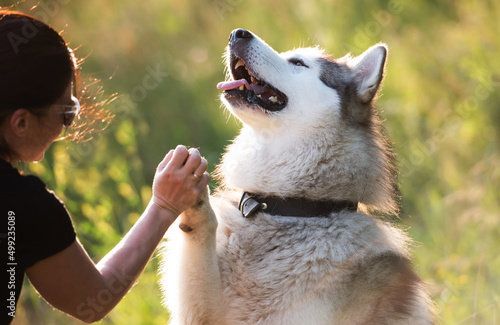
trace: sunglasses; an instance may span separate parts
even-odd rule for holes
[[[60,112],[63,116],[63,125],[66,129],[67,128],[72,124],[74,120],[78,115],[80,111],[81,107],[79,100],[74,96],[71,96],[71,100],[72,104],[70,105],[55,105],[55,107],[61,107],[65,109],[64,111]]]

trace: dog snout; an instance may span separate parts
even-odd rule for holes
[[[234,45],[235,44],[239,41],[252,39],[253,38],[253,34],[249,31],[244,29],[236,29],[230,34],[229,41],[230,45]]]

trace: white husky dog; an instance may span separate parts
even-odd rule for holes
[[[382,219],[367,213],[397,214],[395,174],[392,154],[382,129],[374,102],[384,71],[388,48],[383,44],[375,45],[358,57],[333,58],[317,48],[302,48],[279,54],[251,32],[240,29],[232,32],[227,52],[227,66],[230,80],[219,84],[224,105],[244,124],[240,134],[229,147],[217,171],[223,184],[214,197],[205,196],[198,206],[186,211],[178,219],[179,227],[170,227],[162,274],[162,285],[173,324],[273,324],[294,325],[315,324],[433,324],[431,304],[422,289],[422,283],[412,270],[408,249],[409,241],[403,232]]]

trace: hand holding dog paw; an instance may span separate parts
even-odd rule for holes
[[[179,146],[174,150],[170,151],[158,166],[153,183],[153,193],[152,202],[163,209],[167,209],[178,215],[185,210],[194,206],[199,200],[201,195],[205,191],[209,181],[209,176],[206,171],[207,167],[207,162],[196,149],[188,149],[183,146]]]

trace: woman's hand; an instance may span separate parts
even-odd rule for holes
[[[207,162],[196,149],[188,149],[183,146],[179,146],[174,150],[170,151],[158,166],[153,183],[153,190],[152,203],[163,209],[169,210],[177,216],[185,210],[195,205],[198,201],[202,192],[208,184],[209,180],[209,176],[206,171],[207,167]]]

